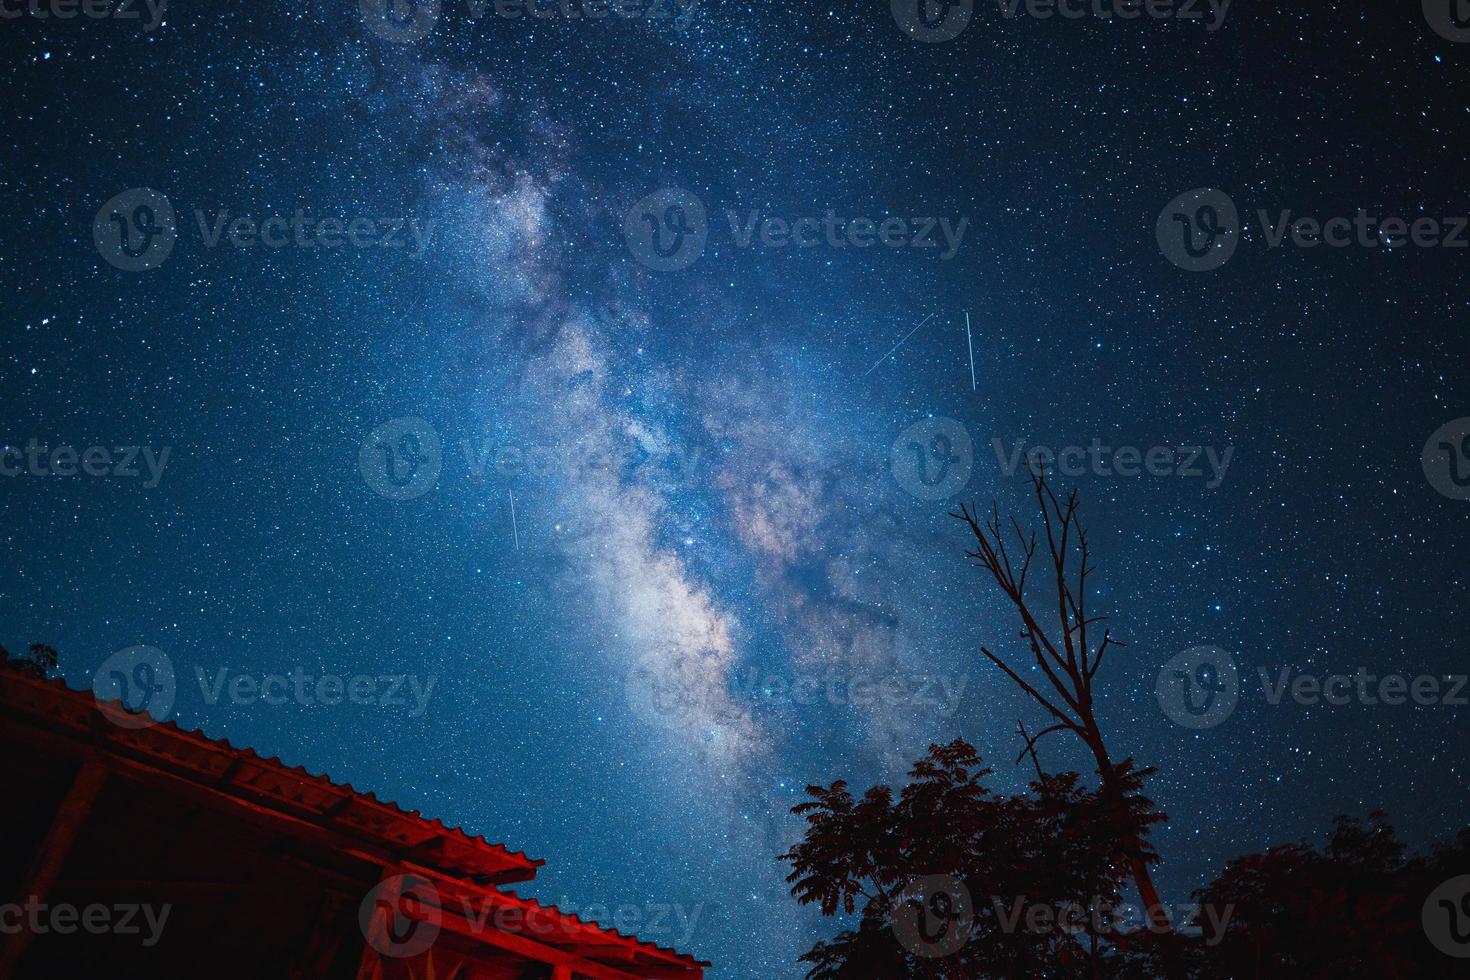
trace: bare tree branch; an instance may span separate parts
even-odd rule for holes
[[[1035,748],[1036,743],[1044,736],[1052,732],[1069,730],[1069,726],[1058,723],[1043,729],[1034,736],[1028,735],[1023,722],[1018,719],[1018,731],[1026,745],[1016,759],[1016,765],[1029,754],[1033,760],[1039,780],[1044,780],[1044,773]]]
[[[982,647],[981,652],[1007,674],[1013,681],[1056,718],[1070,727],[1076,727],[1075,722],[1052,704],[1033,687],[1018,675],[1003,661],[992,653],[988,648]]]
[[[979,510],[964,503],[954,517],[966,523],[977,543],[974,550],[965,552],[988,572],[1021,619],[1021,637],[1027,641],[1034,663],[1043,673],[1052,691],[1045,694],[986,646],[980,651],[1056,721],[1032,737],[1020,721],[1017,726],[1025,747],[1017,759],[1018,764],[1030,753],[1039,775],[1043,775],[1035,746],[1040,737],[1058,731],[1073,731],[1096,757],[1099,775],[1123,807],[1123,792],[1117,785],[1117,767],[1111,762],[1093,708],[1092,683],[1110,646],[1124,646],[1106,629],[1095,651],[1090,644],[1089,625],[1108,621],[1106,616],[1087,615],[1088,577],[1096,570],[1091,561],[1090,544],[1079,510],[1079,498],[1075,489],[1062,501],[1047,483],[1044,468],[1033,461],[1028,469],[1043,528],[1027,532],[1014,516],[1009,521],[1022,557],[1019,572],[1005,541],[998,504],[993,501],[990,515],[982,520]],[[1039,622],[1024,592],[1040,538],[1046,541],[1056,595],[1058,641],[1054,641]],[[1132,871],[1153,927],[1169,928],[1143,858],[1134,857]],[[1073,551],[1077,555],[1075,582],[1069,580]]]

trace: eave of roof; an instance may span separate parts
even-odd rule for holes
[[[586,920],[556,908],[490,886],[532,879],[544,862],[467,832],[330,778],[203,733],[130,711],[120,703],[95,700],[91,691],[70,688],[62,679],[44,679],[0,664],[0,701],[43,720],[64,735],[110,752],[128,755],[175,774],[181,773],[211,790],[262,796],[324,819],[328,829],[374,838],[397,846],[404,866],[421,870],[502,907],[515,909],[528,918],[550,917],[573,950],[595,961],[616,949],[619,963],[694,969],[708,968],[708,963]],[[401,834],[405,827],[422,831],[416,840],[408,840]],[[395,823],[398,837],[385,836]]]

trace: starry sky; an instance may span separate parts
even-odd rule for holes
[[[1419,460],[1431,432],[1468,414],[1466,250],[1271,247],[1255,214],[1466,216],[1469,45],[1437,35],[1414,3],[1320,8],[1236,0],[1216,31],[1197,21],[1004,18],[989,4],[953,40],[918,40],[880,0],[785,4],[705,0],[682,17],[508,18],[446,2],[421,39],[393,39],[355,2],[301,4],[178,5],[158,21],[25,16],[0,22],[0,322],[1,442],[169,449],[162,477],[0,476],[0,643],[50,642],[76,687],[118,650],[146,644],[167,654],[179,679],[173,717],[549,860],[528,893],[578,909],[678,905],[699,921],[638,931],[716,962],[719,978],[799,976],[795,957],[836,928],[794,905],[775,857],[800,834],[788,812],[808,783],[897,781],[929,742],[967,736],[995,766],[998,789],[1022,790],[1015,725],[1042,717],[977,652],[982,643],[1020,653],[1010,614],[970,562],[951,510],[963,498],[1026,507],[1025,485],[996,459],[1001,444],[1233,447],[1223,480],[1086,472],[1076,477],[1099,568],[1091,599],[1127,643],[1099,676],[1100,716],[1112,752],[1160,768],[1149,788],[1171,819],[1157,834],[1164,899],[1180,902],[1236,855],[1323,831],[1332,816],[1384,807],[1415,847],[1456,831],[1467,806],[1464,707],[1269,704],[1257,672],[1463,674],[1468,502],[1435,491]],[[428,705],[208,702],[197,673],[291,674],[433,677]],[[1240,706],[1218,726],[1195,731],[1171,722],[1153,695],[1160,666],[1197,644],[1227,649],[1242,672]],[[1178,268],[1154,236],[1162,207],[1192,188],[1222,188],[1245,224],[1229,263],[1202,273]],[[964,228],[956,247],[786,246],[742,236],[750,218],[828,215]],[[173,250],[147,271],[119,269],[93,235],[111,199],[142,187],[165,197],[177,218]],[[296,214],[403,227],[402,246],[234,243],[212,229]],[[645,201],[668,190],[705,211],[703,251],[682,269],[651,258],[636,234]],[[915,493],[905,432],[953,419],[972,443],[952,494]],[[1048,768],[1087,768],[1080,747],[1054,737],[1041,750]],[[899,679],[901,696],[846,697],[850,679]]]

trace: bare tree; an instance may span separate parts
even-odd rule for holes
[[[1062,502],[1047,484],[1044,469],[1034,464],[1029,470],[1042,521],[1046,547],[1057,600],[1055,632],[1049,634],[1024,593],[1039,543],[1036,530],[1024,531],[1014,517],[1010,521],[1018,551],[1011,555],[997,505],[993,503],[990,516],[982,522],[979,510],[963,504],[955,517],[967,523],[977,542],[976,550],[965,552],[990,574],[1019,615],[1022,627],[1020,637],[1028,641],[1033,662],[1045,678],[1046,695],[987,646],[980,651],[1055,719],[1033,736],[1020,729],[1026,744],[1021,756],[1034,755],[1036,742],[1049,733],[1067,731],[1076,734],[1093,754],[1104,790],[1112,795],[1122,827],[1130,823],[1122,818],[1127,810],[1136,810],[1137,841],[1130,851],[1130,869],[1153,930],[1165,931],[1170,927],[1147,867],[1153,853],[1146,840],[1148,824],[1164,819],[1125,795],[1122,776],[1133,768],[1131,757],[1116,765],[1111,760],[1094,713],[1093,681],[1109,648],[1122,645],[1106,628],[1095,646],[1088,628],[1106,621],[1106,616],[1087,615],[1087,581],[1094,568],[1089,562],[1089,549],[1075,490]]]

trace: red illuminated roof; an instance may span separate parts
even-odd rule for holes
[[[0,665],[0,703],[6,707],[0,723],[9,731],[24,724],[26,733],[72,755],[102,754],[113,769],[191,799],[246,810],[251,818],[329,850],[430,881],[443,897],[442,929],[464,938],[553,964],[570,963],[578,976],[622,978],[700,978],[709,964],[601,926],[496,887],[533,879],[543,862],[527,856],[330,779],[166,720],[139,727],[138,717],[116,702],[98,702],[91,693]],[[477,927],[452,911],[450,899],[470,900],[496,911],[497,928]]]

